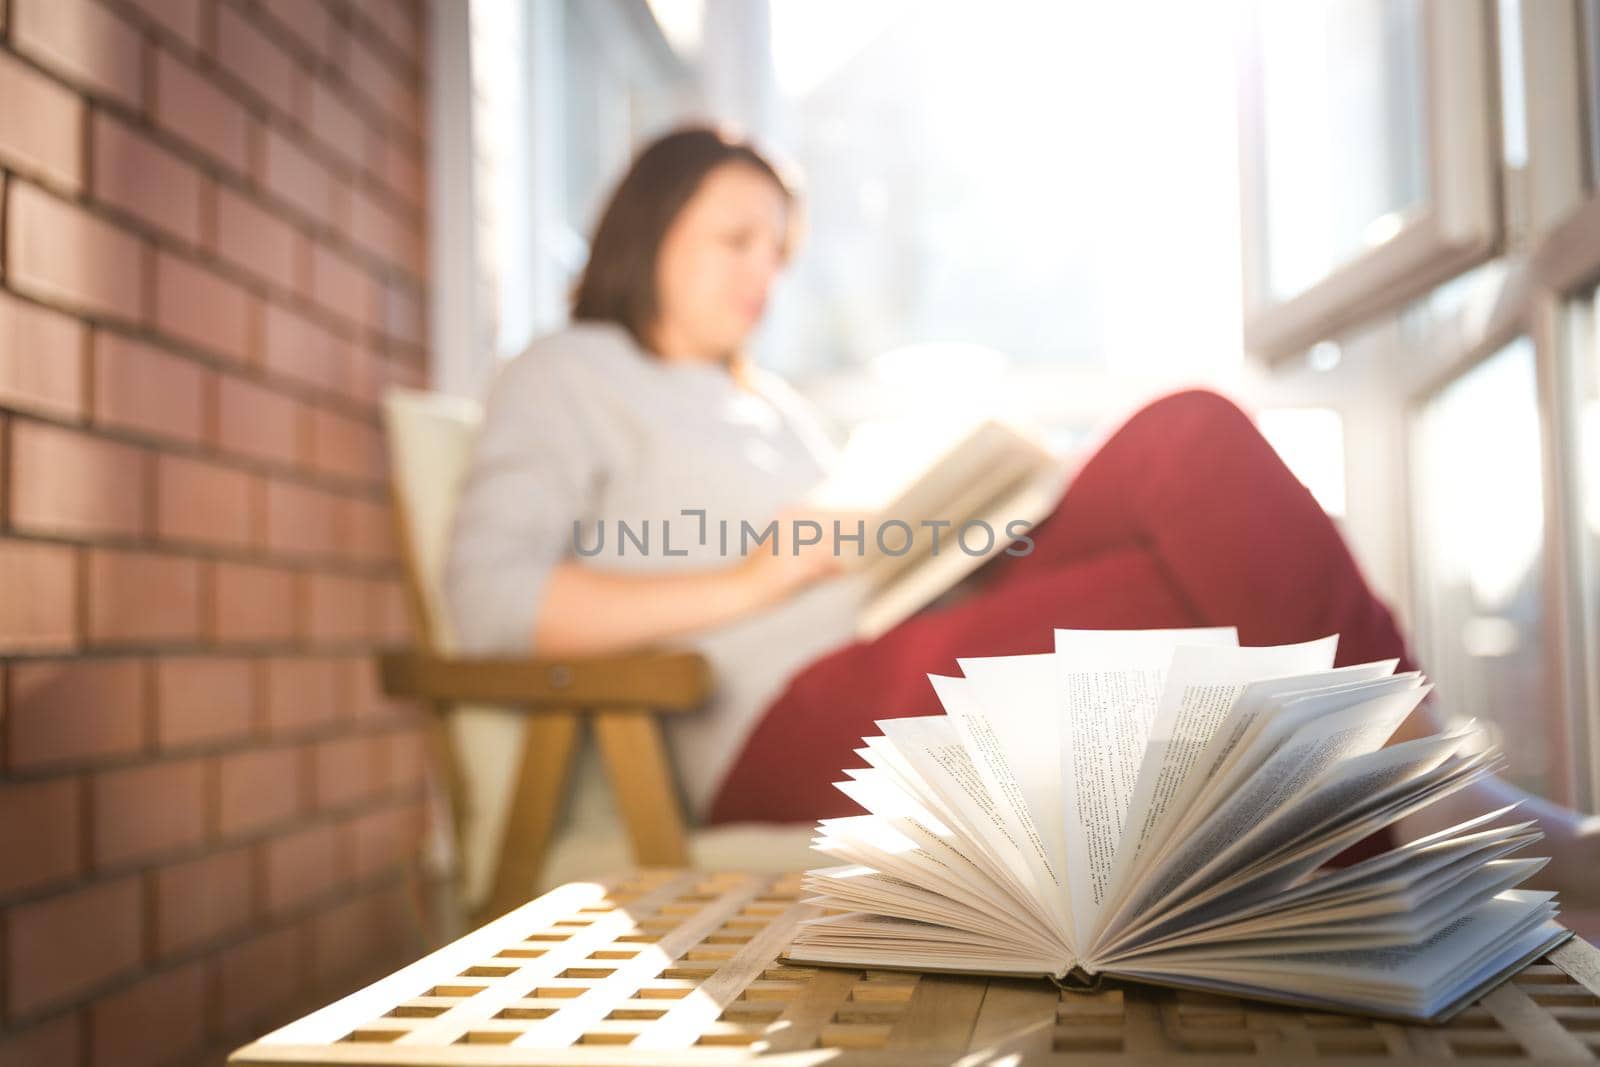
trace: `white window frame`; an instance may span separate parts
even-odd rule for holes
[[[430,5],[429,151],[430,285],[430,386],[439,391],[479,399],[497,366],[495,339],[489,335],[478,275],[477,205],[473,179],[475,132],[469,2],[454,0]],[[517,4],[529,50],[524,90],[529,104],[524,133],[530,186],[523,254],[530,291],[525,293],[535,333],[557,327],[566,318],[569,262],[575,236],[563,215],[564,165],[567,133],[564,118],[563,0],[490,0]],[[670,46],[645,0],[591,0],[578,9],[587,26],[606,43],[608,74],[621,82],[619,103],[629,114],[631,144],[616,146],[616,157],[624,162],[641,137],[658,131],[637,124],[640,99],[667,101],[663,111],[688,111],[692,92],[691,70]]]
[[[1420,496],[1411,439],[1416,416],[1429,396],[1520,333],[1532,339],[1537,359],[1543,425],[1547,655],[1556,706],[1540,710],[1557,761],[1549,769],[1560,799],[1585,810],[1600,810],[1600,620],[1590,616],[1583,599],[1585,568],[1596,564],[1584,541],[1577,418],[1566,376],[1571,369],[1562,330],[1570,299],[1587,298],[1600,279],[1600,181],[1588,159],[1597,103],[1586,80],[1600,65],[1600,46],[1590,46],[1582,61],[1574,60],[1577,29],[1600,11],[1600,0],[1522,0],[1521,62],[1537,87],[1524,94],[1527,159],[1520,169],[1507,168],[1498,138],[1494,154],[1503,234],[1492,272],[1457,281],[1459,309],[1447,317],[1423,314],[1424,329],[1386,310],[1349,324],[1340,340],[1345,357],[1335,369],[1321,374],[1281,355],[1268,380],[1277,391],[1298,389],[1307,395],[1342,398],[1365,431],[1347,439],[1352,534],[1362,534],[1381,564],[1378,571],[1398,594],[1396,608],[1420,640],[1426,638],[1422,608],[1427,569],[1413,510]],[[1388,545],[1399,551],[1389,565]]]
[[[1317,343],[1391,310],[1495,254],[1500,245],[1498,187],[1500,152],[1493,20],[1489,0],[1449,0],[1422,4],[1425,63],[1425,112],[1429,143],[1429,200],[1393,237],[1329,271],[1319,282],[1284,300],[1274,300],[1266,286],[1264,140],[1258,29],[1253,14],[1246,13],[1239,76],[1239,137],[1245,345],[1251,354],[1270,363],[1292,359]]]
[[[1574,557],[1566,519],[1573,500],[1565,476],[1569,464],[1560,462],[1567,428],[1557,387],[1558,352],[1548,328],[1549,298],[1533,291],[1530,269],[1517,267],[1501,291],[1506,298],[1482,326],[1459,338],[1443,368],[1409,396],[1406,471],[1410,500],[1426,501],[1415,466],[1420,450],[1420,428],[1429,403],[1448,386],[1520,337],[1528,338],[1534,349],[1541,431],[1541,467],[1544,513],[1542,602],[1544,635],[1543,664],[1545,676],[1551,679],[1552,706],[1534,709],[1551,756],[1549,795],[1570,806],[1579,803],[1587,792],[1580,779],[1579,743],[1587,718],[1576,688],[1583,675],[1568,586]],[[1406,524],[1413,619],[1423,664],[1438,660],[1429,614],[1425,609],[1431,573],[1420,526],[1412,514]],[[1446,712],[1449,708],[1448,689],[1444,695]],[[1452,680],[1442,677],[1440,683],[1448,687]]]
[[[474,129],[471,52],[470,11],[468,3],[436,3],[429,6],[428,154],[429,260],[428,310],[430,343],[429,381],[433,390],[477,398],[479,382],[494,358],[479,299],[475,198],[473,177]]]
[[[1557,704],[1540,712],[1552,751],[1565,757],[1552,765],[1554,800],[1585,810],[1600,809],[1600,625],[1590,616],[1584,596],[1586,570],[1596,562],[1585,549],[1579,422],[1573,398],[1563,321],[1569,301],[1588,298],[1600,281],[1600,195],[1594,195],[1545,234],[1534,248],[1512,262],[1486,317],[1465,315],[1438,325],[1419,348],[1432,351],[1433,361],[1420,385],[1410,377],[1407,419],[1414,426],[1427,401],[1449,383],[1520,335],[1534,344],[1540,395],[1545,513],[1545,597],[1546,667]],[[1412,583],[1410,617],[1419,622],[1428,571],[1416,523],[1407,519],[1406,539]],[[1416,451],[1413,441],[1404,477],[1409,501],[1420,499],[1413,462]],[[1426,355],[1418,351],[1418,368]]]
[[[1505,202],[1506,246],[1513,248],[1527,248],[1547,236],[1581,205],[1590,191],[1585,98],[1585,60],[1576,42],[1583,42],[1585,2],[1600,9],[1595,0],[1520,0],[1521,16],[1522,68],[1529,81],[1523,118],[1527,142],[1527,165],[1519,170],[1505,169]]]

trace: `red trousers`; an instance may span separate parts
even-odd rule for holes
[[[955,658],[1051,652],[1054,628],[1142,628],[1235,625],[1244,646],[1293,643],[1339,633],[1338,665],[1399,656],[1407,670],[1412,659],[1389,611],[1373,594],[1332,521],[1239,408],[1216,393],[1196,390],[1165,396],[1140,410],[1110,436],[1074,477],[1051,515],[1030,532],[1035,546],[1027,556],[999,555],[979,572],[981,587],[964,601],[916,615],[874,640],[845,645],[799,671],[758,722],[714,799],[709,821],[807,822],[861,811],[832,785],[845,767],[862,765],[852,751],[881,718],[942,712],[926,674],[960,674]]]

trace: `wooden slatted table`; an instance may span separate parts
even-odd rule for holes
[[[1048,982],[801,967],[778,960],[797,921],[817,911],[799,902],[799,876],[647,870],[558,888],[380,981],[234,1052],[229,1063],[241,1065],[465,1065],[914,1064],[1113,1063],[1219,1065],[1311,1061],[1354,1064],[1382,1059],[1489,1064],[1592,1063],[1600,1059],[1600,951],[1576,938],[1442,1027],[1411,1026],[1267,1006],[1224,997],[1127,985],[1092,994],[1064,993]]]

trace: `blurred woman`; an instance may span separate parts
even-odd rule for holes
[[[1389,610],[1373,595],[1334,525],[1237,407],[1209,391],[1182,392],[1145,406],[1081,463],[1051,515],[1029,533],[1031,552],[994,557],[951,596],[868,642],[853,637],[866,586],[841,570],[830,543],[737,553],[740,523],[789,535],[797,518],[830,519],[798,503],[838,459],[813,411],[778,378],[753,365],[743,351],[793,245],[799,208],[792,184],[753,146],[706,127],[667,134],[639,154],[600,219],[568,328],[538,341],[503,368],[493,388],[456,517],[446,580],[458,636],[472,653],[582,655],[670,645],[699,649],[710,659],[717,689],[705,713],[670,717],[668,738],[691,810],[699,820],[808,822],[854,809],[830,784],[878,717],[939,712],[926,673],[953,671],[956,658],[1050,651],[1054,629],[1236,625],[1241,644],[1287,644],[1339,633],[1339,664],[1411,656]],[[1556,857],[1541,880],[1568,893],[1592,893],[1600,830],[1544,804],[1536,807]],[[1475,813],[1503,803],[1510,787],[1491,782],[1455,805]],[[1401,732],[1407,737],[1434,730],[1421,711]]]

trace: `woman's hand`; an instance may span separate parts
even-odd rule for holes
[[[753,547],[739,566],[740,573],[753,591],[758,605],[763,606],[779,601],[815,582],[842,572],[846,565],[846,552],[834,539],[834,522],[838,521],[843,534],[853,535],[863,515],[823,510],[801,505],[784,508],[776,517],[777,531],[775,547],[769,541]],[[855,553],[852,547],[847,549],[852,558]]]

